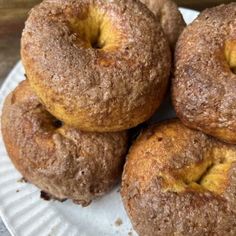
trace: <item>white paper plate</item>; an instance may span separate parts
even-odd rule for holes
[[[12,235],[19,236],[98,236],[106,236],[115,235],[119,236],[130,235],[136,235],[124,210],[121,200],[118,187],[108,194],[85,208],[76,205],[69,201],[62,203],[54,201],[45,201],[40,198],[40,191],[32,185],[20,182],[21,176],[15,169],[10,160],[7,154],[1,136],[0,138],[0,214],[4,222]],[[0,91],[0,110],[2,110],[2,104],[7,94],[15,88],[20,81],[24,79],[24,71],[20,61],[13,69],[7,78]],[[181,9],[187,23],[190,23],[198,14],[198,12],[186,9]]]

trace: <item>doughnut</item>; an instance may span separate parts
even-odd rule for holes
[[[101,0],[82,0],[78,1],[70,0],[45,0],[31,11],[22,35],[21,46],[21,54],[24,67],[31,86],[35,91],[37,95],[50,113],[58,119],[71,126],[84,131],[109,132],[122,131],[136,126],[151,117],[159,106],[166,91],[171,63],[170,49],[160,24],[150,10],[143,4],[136,0],[105,1]]]
[[[225,142],[236,144],[236,97],[235,93],[236,87],[236,77],[235,73],[236,63],[236,3],[232,3],[227,5],[222,5],[203,11],[197,19],[190,25],[186,28],[180,37],[176,47],[175,64],[175,73],[172,85],[172,98],[174,107],[177,115],[185,125],[191,128],[196,129],[213,136]]]
[[[208,235],[223,236],[236,235],[236,165],[236,145],[223,143],[199,131],[193,130],[186,127],[178,120],[174,119],[156,125],[151,127],[144,132],[133,145],[129,152],[122,179],[122,187],[121,192],[123,201],[134,228],[140,236],[169,236],[171,235],[186,236],[192,235],[197,236]]]
[[[154,14],[161,23],[161,25],[165,34],[166,35],[169,42],[171,48],[174,50],[177,41],[186,24],[181,13],[180,12],[176,3],[171,0],[141,0],[141,2],[145,4]]]
[[[45,192],[60,200],[67,199],[71,199],[76,203],[86,206],[94,199],[103,195],[113,187],[119,180],[125,159],[127,147],[127,132],[101,133],[92,133],[83,132],[75,128],[71,128],[54,117],[46,110],[30,87],[28,81],[24,81],[11,93],[7,97],[4,104],[2,116],[2,133],[6,148],[10,158],[15,166],[27,181],[35,185]]]

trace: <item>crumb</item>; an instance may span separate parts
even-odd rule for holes
[[[55,200],[61,202],[63,202],[67,200],[68,199],[59,199],[55,197],[50,194],[43,191],[41,191],[40,194],[40,198],[46,201]]]
[[[41,191],[40,194],[40,198],[42,198],[42,199],[47,201],[51,200],[51,196],[45,192],[43,191]]]
[[[123,224],[122,220],[120,218],[116,218],[118,219],[115,221],[115,226],[119,226]]]
[[[92,201],[88,201],[78,200],[73,200],[72,199],[73,203],[83,206],[81,207],[86,207],[91,204]],[[63,201],[67,200],[65,199],[66,200],[61,200]]]
[[[21,179],[17,180],[18,183],[27,183],[27,181],[23,176]]]
[[[118,188],[117,193],[119,193],[120,192],[120,188]]]
[[[17,188],[16,192],[18,193],[19,191]]]
[[[128,236],[132,236],[133,235],[131,231],[128,233]]]

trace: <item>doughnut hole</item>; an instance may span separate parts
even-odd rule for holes
[[[168,174],[164,178],[166,186],[166,190],[169,191],[180,192],[188,190],[194,190],[203,191],[208,190],[217,194],[223,193],[227,185],[228,179],[228,174],[227,174],[231,167],[233,162],[236,162],[236,156],[234,152],[230,150],[224,151],[218,148],[214,148],[211,153],[207,154],[202,162],[197,164],[194,164],[178,171],[174,171],[172,175]]]
[[[38,107],[34,108],[31,112],[32,117],[34,117],[34,120],[37,121],[41,128],[47,132],[47,131],[54,132],[58,130],[64,126],[63,122],[55,117],[46,110],[45,109],[43,105],[39,104],[38,103]]]
[[[71,28],[72,32],[76,34],[78,42],[82,43],[86,48],[93,48],[97,50],[103,50],[116,49],[120,45],[121,41],[121,33],[114,25],[110,18],[105,14],[99,11],[98,9],[90,7],[86,15],[83,19],[76,17],[69,17],[68,22],[69,20],[69,27]]]
[[[59,120],[55,118],[52,120],[52,124],[54,128],[58,129],[62,127],[63,125],[62,121]]]
[[[225,46],[225,56],[228,64],[233,73],[236,73],[236,40],[228,40],[230,41],[226,41]]]

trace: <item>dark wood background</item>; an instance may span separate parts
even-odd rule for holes
[[[0,0],[0,85],[8,73],[15,63],[19,60],[20,56],[19,57],[20,40],[21,32],[24,26],[24,22],[27,16],[29,9],[42,0]],[[227,3],[231,1],[224,0],[226,1],[218,0],[175,0],[180,6],[190,8],[198,10],[201,10],[205,8],[222,3]]]
[[[13,66],[19,59],[19,55],[20,41],[21,32],[24,26],[24,22],[27,16],[29,9],[40,1],[32,0],[33,1],[13,0],[0,0],[0,84]]]

